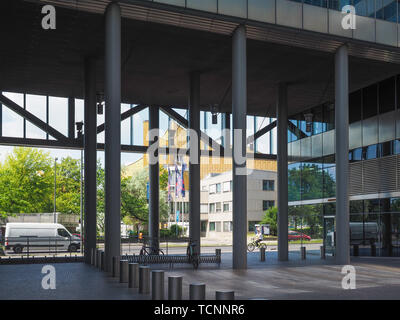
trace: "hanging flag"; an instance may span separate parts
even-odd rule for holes
[[[185,163],[182,163],[181,176],[181,194],[183,199],[185,196],[185,189],[184,178],[184,174],[186,167]]]
[[[175,197],[178,198],[179,190],[178,191],[179,185],[179,170],[176,164],[175,165]]]
[[[168,202],[171,202],[172,198],[171,197],[171,188],[172,178],[170,169],[168,166]]]

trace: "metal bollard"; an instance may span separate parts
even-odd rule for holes
[[[100,250],[96,248],[95,251],[95,267],[98,268],[99,266],[99,259],[100,261],[99,257],[100,253],[99,252]]]
[[[306,259],[306,247],[301,247],[301,259],[304,260]]]
[[[164,300],[164,271],[160,270],[154,270],[151,272],[152,290],[152,300]]]
[[[128,265],[128,260],[120,260],[120,268],[119,273],[120,283],[127,283],[128,281],[129,274]]]
[[[193,283],[189,285],[189,300],[205,300],[206,290],[206,285],[203,283]]]
[[[96,252],[96,266],[99,270],[101,267],[101,251],[99,248]]]
[[[375,257],[376,255],[376,245],[375,244],[371,244],[371,256]]]
[[[326,258],[325,251],[325,246],[320,246],[320,257],[321,259],[325,259]]]
[[[228,290],[218,290],[220,291],[216,291],[216,300],[234,300],[234,291]]]
[[[113,256],[112,261],[112,277],[118,277],[120,273],[120,265],[119,260],[120,262],[120,257],[118,256]]]
[[[140,266],[139,269],[139,293],[142,294],[149,294],[150,292],[150,267],[148,266]]]
[[[263,261],[261,262],[265,261],[265,251],[266,251],[264,247],[261,247],[260,250],[260,261]]]
[[[129,275],[128,276],[128,287],[131,288],[137,288],[139,285],[139,264],[137,263],[129,263],[128,266]]]
[[[102,250],[100,253],[100,270],[103,271],[105,270],[105,252]]]
[[[182,287],[183,277],[181,276],[169,276],[168,279],[168,300],[182,300]]]
[[[357,244],[356,243],[353,247],[353,256],[358,257],[359,255],[359,245]]]
[[[91,250],[91,255],[90,264],[93,266],[95,262],[95,258],[94,257],[95,253],[95,249],[93,247]]]

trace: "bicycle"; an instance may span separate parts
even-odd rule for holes
[[[197,269],[199,264],[199,258],[198,254],[195,249],[195,248],[197,245],[195,241],[190,240],[187,249],[187,254],[189,262],[193,264],[194,269]]]
[[[258,239],[254,238],[253,237],[252,242],[249,243],[247,247],[248,251],[250,252],[255,251],[253,250],[257,247],[258,248],[265,248],[268,246],[264,243],[255,241]]]
[[[139,254],[142,255],[164,255],[164,253],[160,248],[156,248],[149,246],[147,246],[143,243],[142,247]]]

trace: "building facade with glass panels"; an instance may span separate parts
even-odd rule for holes
[[[400,256],[400,110],[399,106],[400,84],[400,76],[386,79],[380,82],[354,92],[349,95],[349,178],[350,213],[350,238],[351,252],[354,253],[354,244],[360,255]],[[291,117],[290,120],[296,129],[288,132],[288,152],[290,161],[288,166],[289,220],[290,227],[303,230],[314,238],[323,238],[327,254],[334,254],[335,244],[335,198],[336,188],[334,103],[326,103]]]

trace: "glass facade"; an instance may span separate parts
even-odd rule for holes
[[[399,100],[399,77],[393,77],[349,94],[349,182],[350,204],[350,240],[352,254],[355,246],[359,247],[359,255],[400,256],[399,230],[400,212],[400,186],[397,175],[397,163],[400,163],[400,121],[400,110],[396,104]],[[336,177],[334,129],[334,104],[327,103],[291,117],[290,122],[294,125],[288,129],[288,145],[289,163],[288,167],[289,215],[289,228],[302,231],[313,238],[323,239],[327,253],[334,254],[335,230],[334,231]]]

